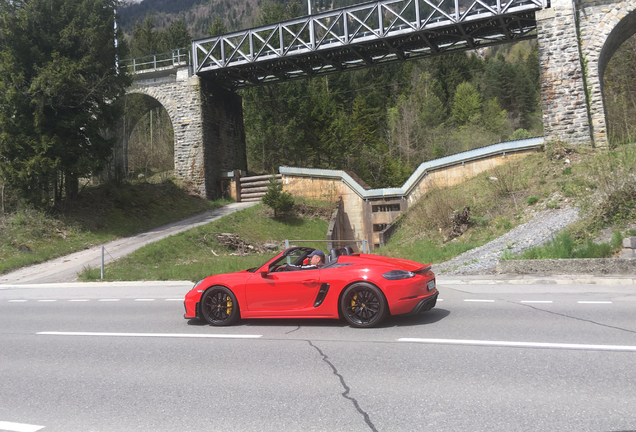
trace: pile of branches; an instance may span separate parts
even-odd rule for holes
[[[253,245],[242,239],[236,234],[228,233],[222,233],[216,235],[216,239],[224,246],[231,250],[235,250],[237,252],[230,254],[233,255],[242,256],[249,255],[249,253],[263,253],[267,251],[263,246],[259,245]]]
[[[450,241],[453,239],[462,235],[467,231],[471,224],[470,219],[470,207],[466,205],[462,211],[453,211],[453,214],[451,216],[451,226],[448,230],[446,234],[446,242]]]

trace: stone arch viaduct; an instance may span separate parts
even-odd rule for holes
[[[538,41],[543,119],[545,137],[523,142],[505,143],[424,163],[402,187],[377,190],[365,189],[346,173],[339,171],[281,167],[284,188],[296,195],[305,195],[312,198],[339,200],[339,216],[333,219],[328,240],[352,240],[378,246],[390,236],[393,221],[432,184],[436,186],[450,185],[538,148],[545,142],[557,140],[573,145],[582,145],[603,148],[609,146],[603,92],[603,75],[610,59],[620,45],[636,32],[636,0],[527,0],[537,5],[545,5],[522,16],[527,28],[537,29],[533,34],[527,33],[522,38],[536,37]],[[203,73],[195,74],[197,58],[194,66],[180,63],[168,67],[139,71],[129,92],[143,94],[148,109],[161,105],[168,111],[174,130],[174,154],[175,176],[191,180],[202,194],[208,197],[219,197],[229,183],[231,191],[237,189],[236,177],[247,170],[247,163],[241,98]],[[469,16],[471,8],[496,2],[497,8],[504,4],[503,0],[475,0],[464,16]],[[299,69],[312,72],[311,62],[319,57],[307,51],[306,64]],[[445,15],[449,20],[460,15],[461,0],[454,0],[455,11]],[[259,83],[248,74],[229,72],[225,76],[238,75],[244,82]],[[246,58],[242,45],[246,39],[234,44],[228,37],[229,45]],[[466,40],[466,28],[461,28],[467,50],[474,48],[474,41]],[[382,0],[376,3],[378,11],[386,3],[405,2],[409,0]],[[252,65],[250,59],[244,62],[255,71],[264,69]],[[270,76],[276,80],[286,75],[279,71]],[[394,47],[393,51],[402,61],[405,55]],[[362,55],[369,67],[372,57]],[[267,45],[274,50],[266,53],[270,58],[277,48]],[[437,36],[445,37],[448,33],[438,31]],[[428,0],[410,0],[430,4]],[[214,60],[211,65],[225,63]],[[254,48],[251,39],[249,49]]]
[[[603,74],[610,59],[619,46],[636,32],[636,0],[550,0],[543,9],[534,12],[539,53],[544,131],[546,141],[559,140],[575,145],[609,146],[603,97]],[[235,170],[246,171],[247,166],[241,98],[237,94],[193,73],[191,67],[175,66],[160,70],[156,69],[136,74],[134,87],[129,91],[146,95],[150,105],[163,105],[169,114],[174,130],[174,153],[175,173],[177,177],[192,180],[204,195],[211,197],[219,195],[222,181],[222,173]]]

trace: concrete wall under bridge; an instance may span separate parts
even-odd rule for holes
[[[384,243],[387,232],[397,217],[434,187],[449,187],[462,182],[480,173],[531,153],[542,150],[544,139],[540,137],[526,140],[498,144],[426,162],[420,165],[401,188],[371,189],[348,172],[335,170],[283,167],[279,168],[284,190],[297,197],[335,202],[341,198],[344,215],[341,215],[340,240],[356,240],[359,247],[362,240],[366,240],[373,249]]]

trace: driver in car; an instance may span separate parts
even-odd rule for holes
[[[279,267],[278,271],[292,271],[305,270],[318,269],[325,265],[325,257],[324,253],[320,250],[315,250],[309,254],[307,258],[309,258],[309,264],[300,265],[300,266],[290,264],[286,264]]]

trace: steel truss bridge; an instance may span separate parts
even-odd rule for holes
[[[232,88],[248,87],[268,83],[323,75],[364,68],[380,64],[435,56],[447,53],[475,49],[497,44],[513,42],[536,37],[535,11],[549,7],[549,0],[382,0],[331,11],[260,27],[192,41],[194,73]]]

